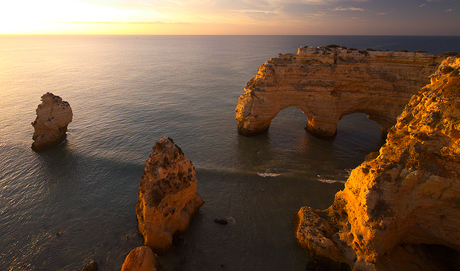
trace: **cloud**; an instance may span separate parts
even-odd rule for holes
[[[337,7],[331,10],[334,11],[363,11],[365,10],[361,8],[351,7],[344,8],[340,7]]]
[[[277,17],[279,15],[273,12],[259,11],[247,11],[243,13],[248,17],[259,21],[271,21]]]
[[[381,15],[386,15],[386,13],[380,13],[376,14],[380,16]]]
[[[449,8],[449,9],[444,10],[444,12],[449,12],[453,11],[453,10]]]
[[[325,12],[320,12],[316,13],[307,15],[307,17],[312,18],[317,18],[325,16],[327,13]]]
[[[349,1],[345,0],[286,0],[268,0],[268,2],[278,2],[303,4],[318,5],[325,5],[342,2],[368,2],[372,0],[353,0]]]
[[[422,4],[418,7],[424,7],[425,5],[426,4]]]
[[[359,18],[361,17],[353,17],[347,20],[350,22],[364,22],[367,20],[363,19]]]

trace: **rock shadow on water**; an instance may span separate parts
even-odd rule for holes
[[[41,164],[53,176],[60,177],[64,174],[73,174],[76,170],[78,158],[75,154],[70,144],[66,141],[61,144],[52,148],[46,149],[34,154],[37,157]]]

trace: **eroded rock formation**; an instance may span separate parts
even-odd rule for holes
[[[196,192],[197,182],[195,170],[191,161],[187,159],[180,148],[169,137],[164,137],[156,143],[150,156],[145,163],[144,173],[141,178],[137,203],[136,208],[139,230],[143,236],[145,245],[149,246],[157,253],[165,253],[171,246],[174,234],[185,232],[189,226],[191,220],[203,203],[201,196]]]
[[[267,61],[258,68],[257,75],[248,82],[245,88],[245,93],[240,96],[235,110],[239,133],[248,136],[263,133],[267,131],[273,118],[282,110],[288,107],[293,106],[301,110],[307,117],[307,130],[320,137],[330,137],[335,135],[337,122],[345,115],[359,112],[368,114],[369,117],[381,125],[383,134],[396,123],[396,118],[402,111],[412,95],[429,82],[428,76],[436,70],[436,66],[440,63],[443,57],[439,55],[424,53],[377,51],[347,49],[343,47],[330,48],[325,47],[301,47],[296,54],[280,55]]]
[[[53,146],[61,144],[66,138],[67,126],[72,120],[73,114],[70,106],[68,102],[62,100],[62,98],[53,94],[48,92],[41,97],[42,103],[38,105],[36,112],[37,116],[34,122],[31,123],[34,128],[32,150],[37,151]]]
[[[160,271],[159,265],[153,252],[150,247],[146,246],[142,246],[134,249],[128,254],[122,267],[121,271]]]
[[[457,270],[460,265],[460,81],[460,59],[451,58],[444,61],[432,78],[431,82],[414,95],[398,118],[396,125],[389,130],[385,145],[376,153],[369,154],[364,162],[352,171],[343,191],[337,192],[333,205],[325,211],[314,210],[304,206],[294,217],[294,233],[300,244],[317,258],[327,258],[339,263],[344,263],[357,270]]]

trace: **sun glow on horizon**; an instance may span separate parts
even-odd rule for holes
[[[162,20],[168,19],[165,15],[153,10],[149,10],[145,11],[124,6],[118,6],[110,1],[99,1],[87,0],[83,1],[73,0],[45,0],[41,1],[29,0],[18,0],[0,4],[0,34],[118,34],[139,33],[148,25],[163,25]],[[145,21],[154,19],[156,21]]]
[[[35,0],[16,0],[0,2],[0,34],[118,34],[153,35],[157,34],[226,35],[239,34],[243,35],[268,34],[278,35],[282,34],[293,35],[408,35],[460,35],[460,28],[456,27],[460,21],[456,13],[460,8],[460,1],[446,0],[435,1],[421,0],[426,1],[423,5],[415,1],[395,2],[388,6],[378,1],[366,0],[350,0],[346,6],[341,0],[205,0]]]

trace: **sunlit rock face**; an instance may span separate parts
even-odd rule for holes
[[[376,153],[369,154],[364,162],[352,171],[343,191],[337,192],[333,205],[325,211],[314,210],[304,206],[294,217],[294,233],[300,244],[317,258],[327,258],[339,263],[344,263],[357,270],[457,270],[460,263],[460,79],[459,71],[460,59],[450,58],[441,63],[440,67],[432,77],[432,83],[427,85],[414,95],[398,118],[396,125],[389,130],[385,145]]]
[[[308,121],[306,129],[318,137],[330,137],[335,135],[337,123],[344,115],[360,112],[368,114],[369,117],[381,125],[383,134],[396,123],[396,118],[402,111],[412,95],[429,82],[428,76],[435,71],[437,66],[442,60],[443,56],[427,53],[395,52],[347,49],[343,47],[325,47],[301,47],[296,54],[280,55],[267,61],[258,68],[257,75],[248,82],[245,88],[245,93],[240,96],[235,110],[239,133],[248,136],[266,132],[269,128],[272,119],[282,110],[288,107],[293,106],[301,110],[307,117]]]
[[[201,196],[196,192],[197,182],[195,170],[191,161],[187,159],[180,148],[169,137],[164,137],[156,143],[150,156],[145,163],[144,173],[141,178],[136,209],[139,229],[144,238],[144,244],[152,248],[155,253],[163,253],[167,251],[172,244],[173,236],[177,233],[185,232],[189,226],[194,215],[203,203]]]
[[[146,246],[142,246],[134,249],[128,254],[122,267],[121,271],[160,271],[159,265],[153,252],[150,247]]]
[[[48,92],[41,97],[42,103],[37,106],[36,113],[37,116],[32,125],[34,129],[32,149],[35,151],[39,151],[46,148],[61,144],[66,138],[67,126],[72,120],[73,114],[70,106],[68,102],[62,100],[62,98],[53,94]]]

